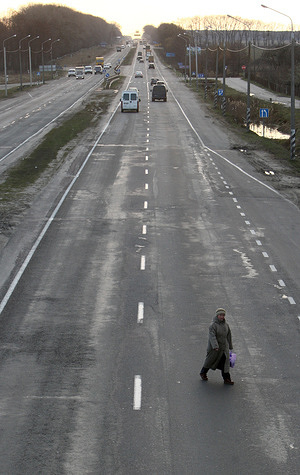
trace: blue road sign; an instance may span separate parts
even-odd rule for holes
[[[223,96],[223,89],[218,89],[218,96]]]
[[[269,116],[269,109],[267,108],[260,108],[260,113],[259,113],[260,118],[268,118]]]
[[[109,73],[106,73],[105,77],[108,78],[110,76]]]

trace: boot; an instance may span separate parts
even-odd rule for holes
[[[223,373],[224,384],[229,385],[233,385],[234,383],[231,379],[230,373]]]
[[[207,373],[208,369],[208,368],[203,367],[200,372],[200,376],[203,381],[208,381]]]

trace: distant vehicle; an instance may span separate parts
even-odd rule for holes
[[[117,52],[121,52],[121,46],[117,46],[116,49]]]
[[[110,63],[105,63],[103,67],[105,69],[110,69],[112,66],[112,64]]]
[[[156,78],[151,78],[150,85],[158,84],[157,83],[159,80]]]
[[[122,44],[121,47],[121,49],[125,49],[125,45]]]
[[[104,57],[96,57],[96,65],[101,65],[103,68],[104,62]]]
[[[149,63],[152,62],[150,63],[154,63],[154,56],[153,55],[149,55],[148,58]]]
[[[76,72],[74,68],[70,68],[68,71],[68,77],[74,77],[76,76]]]
[[[97,67],[97,64],[94,68],[94,74],[102,74],[102,66],[98,65]]]
[[[124,112],[125,110],[130,111],[134,111],[139,112],[139,104],[140,100],[139,95],[137,88],[130,88],[129,90],[123,91],[122,96],[121,100],[120,98],[121,104],[121,112]]]
[[[84,79],[84,67],[76,67],[75,69],[76,75],[76,79]]]
[[[143,74],[142,71],[136,71],[135,74],[135,78],[143,78]]]
[[[93,74],[93,71],[92,66],[85,66],[84,69],[84,74]]]
[[[149,63],[149,69],[155,69],[155,67],[154,63]]]
[[[155,100],[161,100],[165,102],[167,101],[167,90],[166,86],[162,84],[160,85],[157,84],[153,86],[152,93],[152,99],[153,103]]]
[[[144,59],[142,58],[140,58],[139,61],[139,63],[144,63]]]

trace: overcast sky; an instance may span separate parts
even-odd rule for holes
[[[186,2],[182,0],[115,0],[111,1],[107,0],[62,0],[60,3],[54,0],[38,1],[33,0],[29,2],[17,0],[9,0],[9,8],[18,10],[20,6],[37,3],[54,3],[67,6],[81,12],[90,14],[100,17],[109,22],[114,22],[119,24],[124,35],[133,35],[136,30],[142,31],[143,26],[148,25],[159,26],[160,23],[167,22],[175,22],[180,19],[188,17],[214,15],[224,15],[228,14],[246,19],[255,19],[260,20],[266,23],[276,23],[286,25],[287,30],[291,24],[289,19],[270,10],[261,7],[261,2],[254,0],[250,1],[240,0],[217,0],[201,2],[200,0],[189,0]],[[299,27],[300,23],[300,4],[299,0],[262,0],[262,3],[291,17],[294,25]],[[2,17],[8,14],[10,10],[5,10],[0,7],[0,13]]]

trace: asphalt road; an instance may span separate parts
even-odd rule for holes
[[[1,135],[0,152],[0,172],[21,156],[32,149],[44,134],[48,132],[71,112],[72,113],[76,108],[81,106],[83,102],[93,90],[99,87],[104,82],[104,75],[94,75],[86,74],[84,80],[77,80],[73,77],[64,77],[54,81],[50,81],[42,86],[30,88],[12,98],[4,100],[0,102],[1,125],[0,131]],[[114,68],[124,56],[124,52],[120,53],[113,52],[107,57],[107,61],[111,61]],[[111,75],[113,70],[106,71]]]
[[[299,467],[299,306],[300,265],[299,254],[300,216],[298,208],[282,197],[246,161],[244,155],[231,148],[233,138],[207,115],[188,90],[167,70],[160,66],[154,72],[168,83],[168,102],[151,102],[147,66],[133,66],[144,71],[144,79],[132,79],[131,85],[139,88],[142,100],[140,113],[120,113],[116,96],[114,114],[99,131],[99,136],[61,200],[52,212],[29,257],[11,285],[2,289],[0,347],[0,398],[1,404],[0,473],[7,474],[232,474],[297,474]],[[237,363],[231,373],[236,385],[224,387],[219,371],[208,373],[209,382],[200,381],[199,372],[205,356],[208,327],[218,306],[227,308],[227,320],[231,327]]]
[[[287,107],[291,107],[291,101],[289,96],[283,96],[253,84],[250,84],[250,93],[251,95],[264,100],[278,103]],[[230,87],[246,94],[247,94],[247,80],[240,78],[226,78],[226,84]],[[295,99],[295,108],[300,108],[300,100]]]

